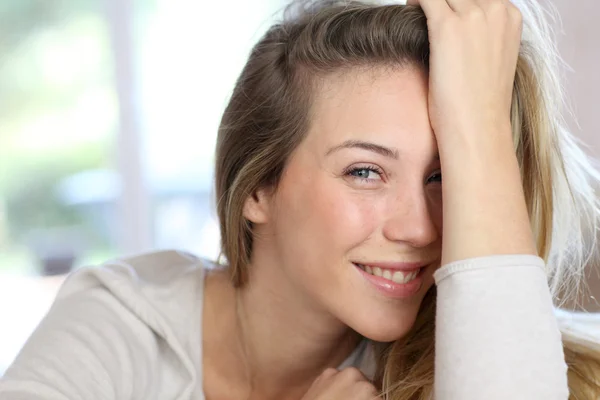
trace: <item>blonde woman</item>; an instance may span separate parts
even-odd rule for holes
[[[568,293],[590,256],[600,215],[593,189],[598,177],[560,121],[561,95],[556,78],[557,57],[540,7],[531,1],[516,7],[507,0],[419,0],[404,6],[342,1],[295,3],[282,22],[272,27],[253,49],[223,116],[216,151],[216,191],[225,263],[213,264],[179,252],[158,252],[125,259],[77,272],[67,280],[51,310],[0,383],[0,399],[244,399],[363,400],[381,398],[393,400],[586,399],[599,398],[597,351],[593,341],[568,333],[562,343],[551,297]]]

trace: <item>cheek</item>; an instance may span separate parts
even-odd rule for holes
[[[349,245],[356,244],[351,242],[361,242],[365,240],[374,233],[377,227],[380,213],[378,210],[377,202],[370,196],[352,190],[344,186],[343,188],[330,186],[329,188],[322,188],[320,199],[316,200],[320,203],[315,208],[321,209],[321,219],[329,231],[335,231],[338,237],[347,239]]]
[[[369,238],[378,226],[378,220],[381,213],[374,196],[352,190],[343,182],[331,177],[326,177],[319,179],[307,179],[303,177],[281,187],[279,208],[282,212],[278,219],[280,219],[279,227],[286,230],[292,227],[298,240],[314,242],[315,246],[321,247],[325,245],[329,248],[348,248],[358,244]]]

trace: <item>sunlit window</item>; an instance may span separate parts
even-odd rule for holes
[[[279,0],[256,2],[202,2],[187,0],[74,0],[69,2],[5,0],[0,2],[0,316],[1,320],[0,373],[6,368],[49,307],[66,273],[80,266],[99,263],[117,255],[159,248],[179,248],[214,259],[219,253],[219,238],[212,198],[212,167],[214,146],[220,115],[248,52],[280,6]]]

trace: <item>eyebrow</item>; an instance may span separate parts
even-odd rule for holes
[[[383,156],[397,160],[399,157],[398,150],[393,149],[370,142],[353,140],[348,140],[339,145],[330,148],[325,155],[329,155],[335,152],[343,149],[358,148],[377,153]]]

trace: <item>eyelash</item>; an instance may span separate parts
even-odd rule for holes
[[[427,183],[433,182],[437,182],[441,183],[442,181],[442,175],[441,171],[438,171],[434,173],[427,179]],[[433,179],[434,177],[438,177],[438,179],[434,180]]]
[[[354,178],[359,179],[362,181],[373,181],[376,179],[367,178],[363,178],[359,176],[353,175],[353,173],[355,173],[359,171],[366,171],[373,172],[377,174],[381,177],[383,176],[383,171],[379,168],[375,166],[355,166],[357,167],[352,167],[348,169],[344,172],[344,175]]]
[[[380,168],[373,166],[359,166],[357,167],[353,167],[345,171],[344,175],[360,179],[363,181],[372,181],[375,179],[366,178],[362,178],[352,174],[361,171],[366,171],[373,172],[377,173],[381,178],[384,172]],[[427,183],[436,183],[434,182],[442,183],[442,175],[441,171],[437,171],[427,178]]]

